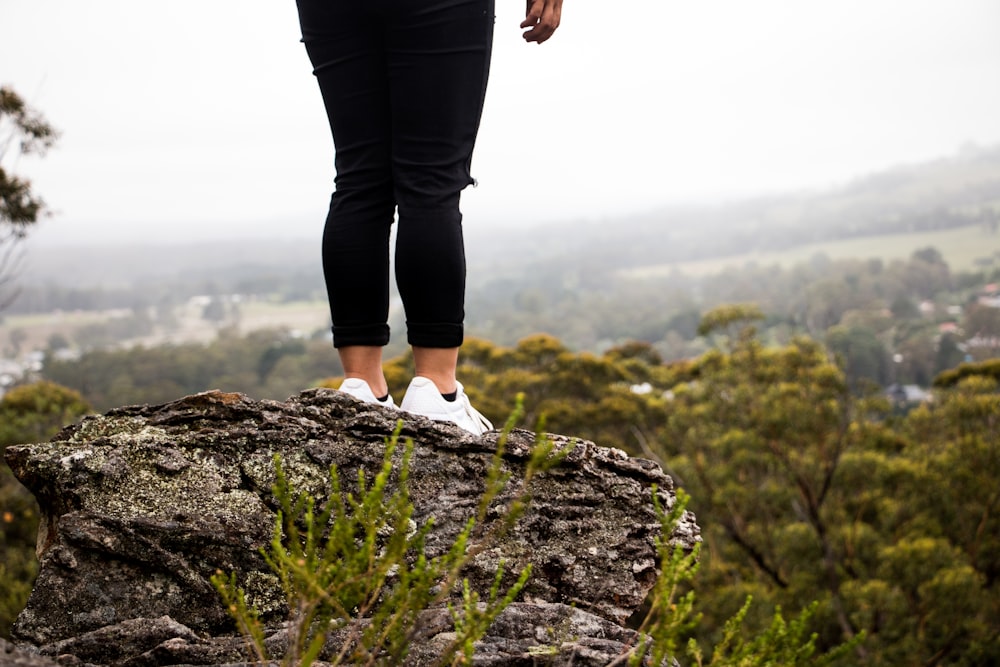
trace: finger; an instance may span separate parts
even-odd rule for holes
[[[529,16],[521,26],[531,28],[522,34],[526,41],[540,44],[549,39],[558,27],[561,19],[561,0],[536,0],[529,10]],[[541,9],[540,13],[534,22],[529,21],[532,12]]]
[[[523,34],[524,39],[529,42],[534,42],[540,44],[548,40],[553,34],[558,24],[545,22],[543,19],[537,24]]]
[[[521,22],[520,27],[525,28],[531,27],[536,25],[541,17],[543,8],[543,0],[526,0],[526,10],[525,19]]]

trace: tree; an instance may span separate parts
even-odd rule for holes
[[[539,334],[522,339],[515,348],[500,347],[478,339],[466,339],[458,373],[467,384],[471,400],[493,423],[500,423],[517,394],[523,395],[525,408],[523,425],[533,427],[542,422],[547,431],[567,433],[605,445],[639,453],[665,420],[663,398],[655,388],[669,386],[670,382],[659,376],[668,372],[667,367],[647,361],[660,359],[647,343],[613,349],[601,357],[588,353],[573,353],[553,336]],[[412,355],[408,353],[387,363],[385,371],[390,390],[395,396],[401,394],[413,372]],[[340,385],[335,377],[324,384],[333,387]]]
[[[39,516],[38,508],[31,493],[20,484],[3,461],[3,455],[8,445],[46,441],[60,429],[91,411],[90,407],[77,392],[50,382],[42,382],[16,387],[0,398],[0,637],[8,637],[12,621],[25,605],[37,570],[37,562],[34,552]]]
[[[859,389],[867,382],[883,385],[887,384],[890,379],[889,358],[884,346],[875,333],[867,327],[860,326],[852,327],[837,325],[828,329],[826,339],[827,348],[840,359],[852,388]]]
[[[28,106],[14,90],[8,87],[0,87],[0,311],[9,304],[17,294],[10,289],[10,284],[15,275],[20,256],[17,252],[19,242],[26,236],[30,226],[48,211],[44,201],[33,192],[30,181],[8,171],[8,163],[15,165],[20,155],[42,154],[54,144],[59,135],[40,113]]]
[[[813,341],[799,338],[783,349],[766,348],[746,330],[728,354],[712,350],[693,364],[690,381],[676,385],[659,449],[691,497],[702,524],[711,557],[705,573],[716,593],[715,621],[733,614],[748,593],[767,604],[802,608],[818,596],[825,602],[820,617],[827,625],[825,636],[835,635],[838,642],[856,635],[841,595],[841,572],[830,513],[831,489],[842,458],[851,443],[848,387],[842,374],[828,359],[825,350]]]
[[[743,332],[728,352],[714,350],[690,362],[686,378],[671,389],[668,421],[654,446],[690,499],[706,539],[701,574],[693,584],[704,601],[705,628],[717,632],[750,593],[757,609],[746,618],[749,631],[762,629],[768,608],[799,609],[816,599],[815,625],[818,648],[858,638],[853,650],[835,665],[999,665],[1000,551],[1000,497],[995,480],[1000,473],[1000,362],[964,365],[938,379],[935,400],[902,416],[893,416],[885,399],[852,394],[848,378],[817,342],[798,338],[782,348],[765,347],[753,336]]]
[[[58,430],[89,412],[90,407],[80,394],[76,391],[49,381],[42,381],[17,387],[6,393],[0,401],[0,448],[15,444],[41,442],[53,436]]]

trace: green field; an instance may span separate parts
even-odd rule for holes
[[[1000,264],[1000,234],[987,232],[983,227],[977,225],[945,230],[858,238],[802,245],[782,251],[753,253],[693,261],[641,267],[623,272],[627,276],[637,278],[654,278],[677,272],[693,276],[710,275],[728,268],[741,268],[748,264],[768,266],[777,265],[786,268],[808,261],[819,253],[833,259],[860,259],[879,258],[885,261],[908,258],[914,251],[932,246],[940,252],[953,271],[964,271],[977,269],[976,260],[992,260],[994,265]]]
[[[178,321],[168,331],[157,325],[152,332],[135,339],[118,341],[123,344],[137,344],[152,346],[168,343],[207,342],[215,338],[220,328],[235,324],[241,333],[270,328],[287,328],[309,335],[318,330],[325,330],[329,325],[329,307],[326,301],[278,303],[263,300],[240,303],[238,319],[212,323],[202,318],[201,309],[188,304],[179,307],[174,311]],[[134,315],[128,308],[102,311],[82,311],[6,316],[0,326],[0,354],[16,349],[25,350],[45,350],[51,336],[58,333],[72,341],[79,330],[89,325],[102,325],[113,319]],[[12,333],[19,342],[15,345],[11,337]]]

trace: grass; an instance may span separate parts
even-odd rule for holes
[[[12,351],[11,332],[18,332],[21,351],[46,349],[50,335],[58,333],[72,340],[76,331],[85,326],[104,323],[116,316],[131,316],[131,311],[119,309],[103,311],[74,311],[5,316],[0,327],[0,357]],[[242,333],[273,327],[285,327],[298,330],[307,335],[319,329],[326,329],[329,321],[328,304],[324,301],[278,303],[262,300],[241,303],[238,327]],[[169,342],[208,341],[215,337],[218,328],[231,322],[215,323],[202,319],[200,308],[184,305],[175,309],[178,328],[164,332],[158,327],[154,333],[131,341],[149,346]]]
[[[19,315],[4,315],[3,326],[10,329],[44,326],[49,326],[55,324],[62,326],[79,326],[107,320],[111,311],[100,312],[90,311],[59,311],[55,312],[38,313]]]
[[[781,251],[753,253],[686,262],[641,267],[623,272],[624,276],[636,278],[657,278],[676,272],[694,276],[703,276],[718,273],[728,268],[740,268],[750,263],[767,266],[775,264],[784,268],[807,262],[816,255],[822,253],[832,259],[860,259],[879,258],[885,261],[908,258],[916,250],[932,246],[940,252],[953,271],[972,270],[976,268],[976,259],[991,258],[995,263],[1000,262],[1000,234],[990,234],[979,225],[952,229],[866,237],[801,245]]]
[[[241,330],[251,330],[270,327],[285,326],[309,333],[328,326],[329,314],[329,304],[325,301],[305,301],[278,303],[260,300],[240,303]]]

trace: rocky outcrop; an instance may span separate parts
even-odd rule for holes
[[[426,548],[433,554],[447,549],[476,507],[497,442],[496,432],[477,438],[453,426],[362,403],[333,390],[308,390],[284,402],[256,401],[239,394],[208,392],[163,405],[128,407],[86,419],[58,434],[51,443],[9,447],[6,458],[17,476],[37,497],[43,516],[38,545],[40,572],[27,606],[14,625],[15,637],[29,652],[58,658],[62,664],[127,665],[224,664],[246,660],[246,653],[209,579],[218,570],[234,572],[273,630],[269,642],[280,652],[284,613],[281,589],[258,550],[270,541],[275,518],[271,489],[274,453],[280,454],[294,487],[322,497],[328,492],[328,469],[335,463],[343,480],[356,480],[359,469],[371,476],[381,467],[386,439],[402,416],[402,436],[415,442],[409,485],[417,523],[435,517]],[[660,530],[650,494],[654,484],[664,506],[673,505],[672,482],[656,464],[574,438],[551,436],[570,452],[559,466],[531,480],[528,512],[498,541],[475,556],[465,573],[474,588],[487,591],[502,559],[511,573],[531,562],[534,573],[518,601],[503,613],[477,648],[477,664],[524,665],[527,658],[543,664],[606,665],[636,637],[622,625],[643,601],[656,576],[654,538]],[[503,463],[512,477],[488,521],[501,521],[509,499],[522,491],[524,466],[535,442],[533,433],[515,430],[507,440]],[[426,639],[411,652],[411,664],[431,664],[451,630],[446,610],[430,609],[421,620]],[[700,538],[693,516],[687,513],[670,539],[689,548]]]

